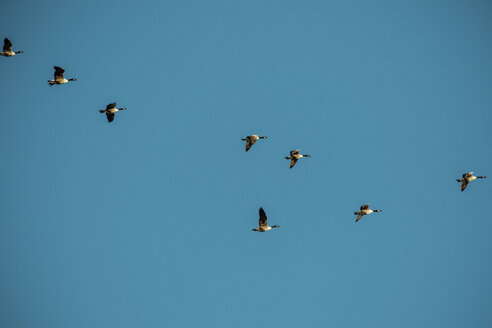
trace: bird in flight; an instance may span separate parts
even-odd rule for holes
[[[71,81],[76,81],[78,80],[74,78],[68,79],[64,78],[64,74],[65,70],[63,68],[56,66],[54,66],[55,71],[54,74],[54,79],[52,80],[48,80],[49,85],[52,86],[56,84],[65,84]]]
[[[246,141],[245,151],[247,152],[256,142],[256,141],[260,139],[264,139],[268,138],[266,136],[250,135],[245,138],[242,138],[242,141]]]
[[[474,176],[473,173],[475,172],[469,172],[463,174],[461,179],[457,179],[457,182],[461,182],[461,192],[463,192],[466,188],[469,182],[470,182],[477,179],[484,179],[487,177],[485,176]]]
[[[374,212],[379,212],[383,211],[379,209],[377,210],[371,210],[369,207],[370,204],[368,203],[366,204],[361,206],[359,212],[354,212],[354,215],[357,215],[355,222],[359,221],[364,215],[368,215]]]
[[[0,55],[7,57],[9,57],[14,56],[14,55],[23,53],[23,51],[18,51],[16,52],[12,51],[12,42],[7,38],[4,39],[3,51],[1,53],[0,51]]]
[[[120,108],[116,108],[116,103],[112,103],[107,105],[106,109],[102,110],[99,110],[100,113],[106,113],[107,119],[109,123],[113,121],[114,119],[115,113],[122,110],[126,110],[126,108],[124,107]]]
[[[285,157],[285,159],[289,159],[291,160],[289,169],[290,168],[294,167],[298,160],[303,157],[311,157],[311,156],[307,154],[303,154],[305,155],[299,153],[299,150],[293,150],[291,151],[290,152],[290,156]]]
[[[253,231],[262,232],[268,231],[272,229],[272,228],[276,228],[280,227],[278,225],[268,226],[267,221],[267,217],[265,212],[262,207],[260,207],[259,212],[259,226],[256,228],[252,229]]]

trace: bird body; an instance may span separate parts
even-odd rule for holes
[[[289,169],[290,168],[294,167],[297,162],[300,158],[307,157],[311,157],[310,155],[306,154],[300,154],[298,148],[297,150],[293,150],[290,152],[290,156],[285,157],[285,159],[289,159],[291,160]]]
[[[11,41],[7,38],[4,39],[3,51],[1,53],[0,51],[0,55],[7,57],[9,57],[14,56],[14,55],[23,53],[23,51],[18,51],[16,52],[12,51],[12,45]]]
[[[246,141],[245,151],[247,152],[256,142],[256,141],[260,139],[264,139],[268,138],[265,136],[261,136],[261,137],[255,134],[254,135],[250,135],[245,138],[242,138],[242,141]]]
[[[369,203],[366,204],[361,206],[359,212],[354,212],[354,215],[357,215],[355,222],[359,221],[364,215],[368,215],[375,212],[380,212],[383,210],[373,210],[369,208]]]
[[[254,231],[261,232],[265,232],[271,230],[272,228],[276,228],[280,227],[278,225],[268,226],[267,221],[267,217],[265,212],[262,207],[260,207],[259,212],[259,225],[257,228],[251,229]]]
[[[65,84],[71,81],[76,81],[78,80],[74,78],[68,79],[65,78],[64,75],[65,70],[63,68],[56,66],[54,66],[55,71],[54,74],[54,79],[52,80],[48,80],[49,85],[52,86],[56,84]]]
[[[487,177],[485,176],[474,176],[473,173],[475,172],[469,172],[463,174],[461,179],[457,179],[457,182],[461,182],[461,184],[460,189],[462,193],[466,188],[469,182],[473,181],[477,179],[484,179]]]
[[[261,232],[265,232],[270,230],[273,228],[269,226],[263,226],[265,227],[260,227],[253,229],[253,230]]]
[[[114,119],[115,113],[122,110],[126,110],[126,108],[124,107],[120,108],[116,108],[116,103],[112,103],[107,105],[106,109],[103,110],[99,110],[100,113],[106,113],[108,123],[112,122]]]

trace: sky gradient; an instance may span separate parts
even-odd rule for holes
[[[23,55],[0,59],[0,107],[0,323],[5,327],[90,328],[122,327],[404,327],[490,327],[492,323],[491,261],[492,229],[490,210],[492,187],[491,179],[472,182],[462,194],[456,179],[469,170],[492,178],[491,127],[492,113],[492,4],[486,1],[228,1],[88,1],[75,2],[59,1],[10,1],[0,12],[0,38],[8,37]],[[266,210],[270,223],[281,227],[266,233],[255,233],[260,205]],[[65,68],[65,77],[79,79],[66,85],[48,87],[55,65]],[[98,110],[115,101],[129,110],[118,113],[110,125]],[[353,212],[366,202],[384,211],[367,216],[355,224]],[[286,157],[293,148],[312,155],[289,170]],[[245,153],[242,138],[253,133],[266,136]]]

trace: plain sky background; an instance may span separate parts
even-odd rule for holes
[[[469,170],[492,178],[491,128],[492,118],[492,3],[485,1],[270,1],[266,0],[144,1],[8,1],[0,9],[0,38],[8,37],[23,55],[0,59],[0,183],[0,326],[25,328],[182,327],[492,327],[491,249],[492,245],[492,179],[472,182],[462,194],[456,179]],[[54,64],[65,68],[67,78],[76,77],[79,81],[50,88],[46,81],[52,78]],[[265,207],[270,223],[281,227],[267,233],[256,233],[259,206]],[[113,101],[126,108],[110,125],[98,111]],[[366,216],[355,225],[353,212],[366,202],[384,212]],[[302,160],[291,170],[283,157],[296,148],[313,156]],[[267,136],[246,153],[241,138],[254,133]]]

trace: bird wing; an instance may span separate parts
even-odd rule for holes
[[[265,212],[262,207],[260,207],[259,212],[259,225],[260,227],[267,226],[267,217]]]
[[[116,102],[113,103],[109,104],[108,104],[106,108],[106,110],[112,109],[116,107]]]
[[[8,52],[12,51],[12,45],[11,41],[7,38],[5,38],[4,41],[3,52]]]
[[[356,222],[362,218],[363,214],[361,213],[359,213],[356,218],[355,222]]]
[[[463,179],[461,183],[461,192],[463,192],[466,188],[468,184],[468,181],[465,179]]]
[[[294,167],[297,161],[297,159],[296,158],[292,158],[290,163],[290,167],[288,168],[290,168]]]
[[[296,150],[292,150],[290,153],[291,156],[295,156],[293,155],[299,154],[299,150],[298,149]]]
[[[368,203],[366,204],[361,206],[360,208],[361,212],[362,210],[366,210],[370,208],[369,207],[370,203]]]
[[[474,172],[467,172],[469,173],[464,173],[463,176],[463,178],[466,178],[464,179],[472,177]]]
[[[56,66],[54,66],[55,71],[54,74],[54,78],[55,80],[60,79],[64,79],[64,74],[65,70],[63,68]]]
[[[106,114],[108,122],[112,122],[114,119],[115,114],[113,113],[106,112]]]
[[[246,139],[246,150],[247,152],[256,141],[256,139],[255,139],[250,136],[249,135]]]
[[[251,143],[249,139],[247,139],[246,142],[245,150],[246,152],[250,149],[252,144]]]

